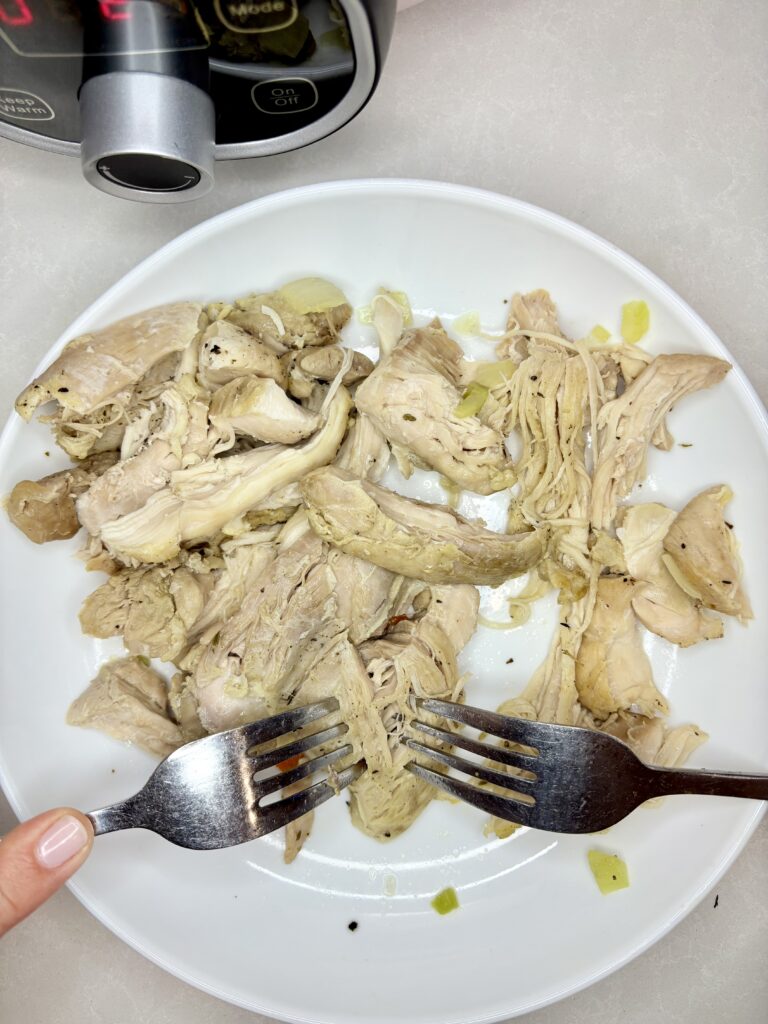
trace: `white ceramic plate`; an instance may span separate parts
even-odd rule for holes
[[[718,879],[752,831],[761,811],[752,803],[678,796],[657,809],[641,809],[604,836],[567,838],[523,830],[505,842],[483,836],[483,816],[469,808],[435,801],[403,838],[384,846],[352,828],[342,799],[321,808],[311,840],[295,864],[283,866],[279,837],[220,852],[185,852],[146,832],[104,836],[71,888],[109,928],[164,968],[222,998],[287,1020],[336,1024],[446,1024],[500,1020],[562,997],[616,969],[678,922]],[[315,272],[333,278],[358,306],[381,284],[406,290],[421,317],[480,310],[485,327],[501,327],[510,292],[546,286],[557,300],[567,331],[578,337],[599,322],[615,331],[622,302],[643,297],[652,309],[651,349],[726,354],[722,345],[688,307],[649,272],[602,240],[557,217],[504,197],[448,185],[414,182],[372,181],[317,185],[268,197],[215,218],[186,233],[133,270],[73,324],[67,338],[149,305],[173,300],[229,297]],[[80,601],[97,583],[75,560],[76,541],[36,548],[0,516],[0,776],[17,813],[25,816],[62,802],[89,808],[123,798],[142,785],[153,764],[149,757],[94,733],[66,727],[64,712],[104,659],[120,648],[80,636],[76,614]],[[639,496],[679,506],[704,486],[727,480],[737,494],[730,509],[742,546],[756,623],[747,630],[729,621],[725,640],[682,651],[648,637],[657,680],[671,701],[674,721],[695,720],[712,735],[693,763],[718,768],[767,768],[768,555],[763,536],[768,516],[768,432],[764,411],[742,374],[736,368],[718,389],[686,399],[670,418],[675,437],[694,446],[651,453],[649,478]],[[510,634],[480,629],[463,661],[474,674],[467,696],[488,708],[520,689],[546,650],[554,611],[543,604],[531,624]],[[22,477],[39,476],[57,464],[46,427],[11,421],[0,442],[0,493]],[[628,863],[632,887],[610,897],[601,897],[587,867],[586,851],[593,846],[619,852]],[[449,884],[458,891],[461,910],[441,918],[430,907],[431,896]],[[352,324],[347,337],[352,344],[371,345],[370,328]],[[436,496],[435,480],[423,475],[417,493]]]

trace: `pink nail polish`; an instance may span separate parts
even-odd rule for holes
[[[72,857],[86,845],[88,838],[86,830],[80,821],[72,815],[67,815],[58,820],[43,836],[39,842],[35,851],[38,862],[46,869],[55,869]]]

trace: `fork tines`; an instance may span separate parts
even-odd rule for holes
[[[417,719],[411,721],[411,728],[438,745],[434,745],[409,736],[403,737],[402,742],[416,753],[457,772],[461,772],[479,781],[480,785],[475,785],[414,761],[407,766],[409,771],[453,796],[471,803],[492,814],[510,819],[510,801],[514,807],[514,820],[526,825],[534,799],[526,790],[535,786],[538,751],[530,745],[530,735],[525,721],[435,699],[419,699],[415,701],[417,710],[433,714],[499,737],[507,743],[517,744],[516,750],[506,746],[495,746]],[[508,771],[501,771],[477,760],[462,757],[450,752],[449,747],[457,747],[473,755],[506,767]]]
[[[339,701],[335,698],[329,698],[307,706],[291,709],[268,718],[251,723],[243,728],[244,735],[249,746],[253,747],[278,738],[286,734],[297,731],[335,711],[339,710]]]
[[[275,828],[308,812],[338,793],[362,775],[366,766],[362,760],[339,771],[333,767],[354,752],[350,743],[333,746],[334,742],[348,732],[348,726],[343,721],[304,735],[278,746],[269,746],[293,735],[339,709],[339,702],[333,697],[315,704],[287,711],[264,722],[256,722],[247,727],[246,739],[251,749],[269,745],[265,751],[255,750],[248,758],[253,771],[252,791],[260,814],[268,816]],[[329,769],[326,778],[311,784],[313,776],[324,769]],[[317,756],[301,761],[311,751],[318,751]],[[268,798],[281,792],[285,795],[270,802]],[[305,780],[309,785],[300,788]]]
[[[328,780],[318,782],[303,791],[287,796],[275,803],[261,809],[261,813],[269,820],[271,825],[276,828],[295,820],[339,793],[362,775],[366,768],[365,761],[359,761],[347,768],[330,776]]]

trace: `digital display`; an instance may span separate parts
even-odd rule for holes
[[[0,22],[10,27],[19,27],[32,24],[34,21],[34,16],[26,3],[22,0],[15,0],[15,2],[0,3]]]
[[[120,55],[204,49],[209,45],[206,35],[186,0],[91,0],[81,3],[68,0],[0,0],[0,36],[18,55],[38,58]],[[104,26],[104,32],[88,32],[88,39],[100,40],[97,44],[87,49],[82,43],[87,28],[99,28],[99,22]]]
[[[310,64],[314,69],[338,67],[342,73],[349,69],[350,48],[346,20],[336,0],[89,0],[79,3],[68,0],[0,0],[0,45],[3,41],[19,56],[39,58],[134,55],[208,49],[211,59],[243,66],[269,64],[293,66]]]

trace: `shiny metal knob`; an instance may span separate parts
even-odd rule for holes
[[[196,199],[213,187],[215,118],[213,101],[204,90],[186,80],[169,75],[130,70],[109,72],[89,78],[81,87],[80,102],[82,139],[81,150],[84,177],[92,184],[111,195],[145,202],[168,203]]]

